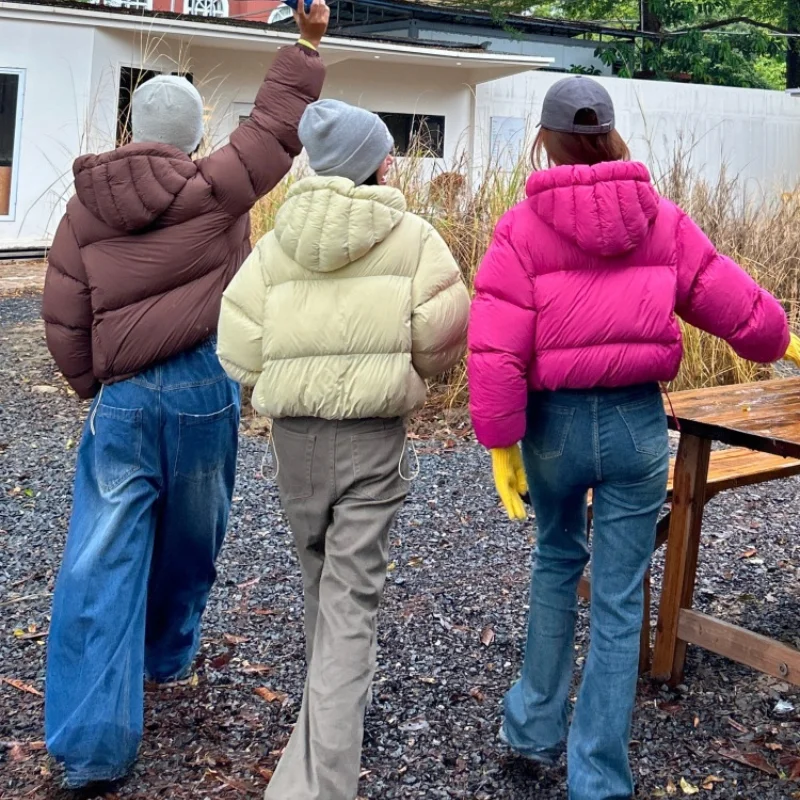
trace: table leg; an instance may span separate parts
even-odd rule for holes
[[[691,608],[696,575],[711,442],[691,435],[682,435],[674,471],[672,507],[653,661],[652,674],[657,679],[677,685],[682,679],[687,644],[678,639],[679,616],[682,608]]]

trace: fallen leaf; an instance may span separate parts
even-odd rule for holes
[[[19,680],[11,678],[0,678],[0,682],[3,682],[22,692],[28,693],[39,697],[43,697],[43,693]]]
[[[211,659],[209,663],[212,669],[219,671],[229,664],[233,657],[234,653],[231,648],[224,653]]]
[[[709,775],[703,782],[704,788],[712,787],[716,784],[720,784],[725,782],[725,779],[713,775]]]
[[[249,664],[241,668],[241,671],[245,674],[264,674],[272,672],[272,667],[267,665],[259,664]]]
[[[475,687],[470,690],[469,694],[475,701],[479,703],[483,703],[485,699],[485,694],[477,687]]]
[[[487,625],[482,629],[480,637],[480,641],[484,646],[489,647],[495,640],[496,636],[495,632],[491,626]]]
[[[680,780],[680,786],[683,794],[689,796],[699,794],[700,791],[698,787],[690,783],[683,777]]]
[[[246,637],[229,634],[224,634],[223,639],[224,643],[228,645],[234,646],[246,643],[249,639]]]
[[[272,780],[273,774],[273,770],[257,765],[254,766],[254,771],[264,779],[268,783]]]
[[[271,703],[276,702],[283,704],[288,698],[287,694],[274,691],[266,687],[259,687],[254,691],[257,695],[267,702]]]
[[[693,721],[693,725],[695,729],[699,728],[700,724],[700,720],[699,716],[695,716]]]
[[[756,548],[749,548],[741,554],[740,558],[747,559],[754,557],[758,552]]]
[[[417,568],[423,565],[425,558],[418,556],[410,558],[406,565],[413,568]]]
[[[264,616],[274,616],[277,612],[272,609],[264,608],[257,608],[252,611],[253,615]]]
[[[27,759],[26,753],[22,745],[16,742],[11,748],[9,752],[9,757],[11,761],[23,761]]]
[[[394,560],[387,565],[387,572],[390,573],[394,572],[397,568],[397,564]]]
[[[783,749],[782,745],[778,743],[766,743],[764,746],[769,750],[775,752],[784,750]]]
[[[719,754],[722,758],[739,763],[773,776],[777,776],[777,771],[762,755],[755,753],[744,753],[736,751],[726,750],[720,750]]]
[[[55,387],[47,385],[40,385],[32,387],[32,391],[42,394],[53,394],[58,392],[58,389]]]
[[[436,678],[432,677],[421,677],[420,680],[422,683],[430,685],[435,685],[437,682]]]
[[[788,780],[795,781],[800,781],[800,756],[790,755],[785,755],[780,760],[780,766],[786,771]]]
[[[669,796],[675,796],[677,793],[677,788],[673,781],[670,779],[667,784],[666,789],[666,794]]]

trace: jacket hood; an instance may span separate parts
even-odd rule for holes
[[[643,164],[632,162],[607,162],[592,166],[570,166],[558,167],[534,173],[527,183],[528,202],[533,210],[545,223],[589,253],[606,257],[620,256],[636,248],[645,238],[659,211],[659,198],[650,181],[648,170]]]
[[[114,229],[131,233],[152,225],[172,204],[189,179],[196,175],[197,168],[190,158],[174,147],[154,144],[134,144],[100,155],[89,155],[78,158],[73,166],[76,194],[81,203],[98,219]]]
[[[334,272],[363,257],[374,247],[384,241],[402,220],[406,211],[406,202],[400,190],[383,186],[355,186],[352,181],[344,178],[311,177],[300,181],[291,188],[286,201],[277,215],[274,232],[279,246],[293,261],[309,271],[318,272]]]

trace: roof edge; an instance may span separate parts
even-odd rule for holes
[[[14,17],[39,21],[50,14],[73,24],[95,25],[139,32],[146,30],[153,33],[195,34],[235,40],[253,40],[272,43],[278,48],[297,41],[297,33],[278,29],[266,23],[228,18],[197,17],[171,13],[128,9],[74,2],[49,2],[45,0],[0,0],[0,17]],[[531,69],[546,68],[554,62],[551,57],[521,56],[465,49],[377,40],[373,38],[331,34],[325,40],[325,50],[332,53],[350,50],[378,55],[389,53],[415,55],[474,65],[493,65]]]

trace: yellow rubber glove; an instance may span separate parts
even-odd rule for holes
[[[792,361],[796,366],[800,367],[800,337],[794,334],[791,334],[791,338],[789,346],[784,356],[785,361],[786,360]]]
[[[493,471],[496,488],[506,512],[511,520],[525,520],[527,516],[523,500],[521,496],[527,492],[527,482],[519,445],[508,448],[496,449],[491,449]]]

